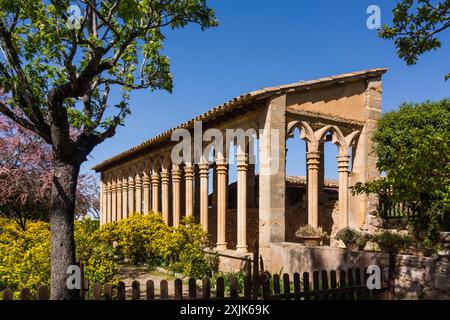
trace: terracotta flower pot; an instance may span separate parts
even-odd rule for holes
[[[321,241],[321,237],[316,237],[310,236],[312,237],[302,237],[300,238],[304,245],[308,247],[312,247],[319,246]]]

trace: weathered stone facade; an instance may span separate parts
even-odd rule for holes
[[[94,169],[101,174],[101,224],[126,218],[133,213],[161,212],[166,223],[177,226],[182,216],[194,216],[210,235],[218,251],[234,251],[236,255],[247,254],[258,239],[260,251],[269,267],[272,261],[272,247],[284,242],[296,242],[295,231],[302,224],[321,226],[332,234],[339,229],[348,226],[359,228],[366,224],[377,203],[375,198],[362,195],[353,196],[349,190],[351,185],[377,178],[376,155],[372,147],[371,136],[381,112],[381,77],[386,69],[371,69],[321,79],[262,89],[238,97],[195,118],[153,138],[98,165]],[[172,163],[171,152],[176,143],[170,139],[176,129],[185,129],[193,135],[198,121],[202,122],[203,131],[211,128],[223,134],[229,129],[256,130],[256,137],[259,143],[257,170],[251,161],[252,151],[249,144],[238,146],[235,160],[237,181],[234,186],[228,184],[230,171],[228,155],[215,152],[213,164],[203,157],[198,162],[194,157],[180,164]],[[286,155],[286,140],[292,137],[295,129],[300,129],[302,139],[306,141],[307,176],[302,186],[293,187],[286,175],[285,163]],[[323,147],[326,142],[333,142],[339,150],[337,159],[339,179],[333,188],[326,187],[323,171]],[[201,149],[208,144],[203,142]]]

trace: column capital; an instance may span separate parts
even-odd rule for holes
[[[130,175],[128,184],[130,189],[134,189],[135,185],[135,181],[133,176],[131,176]]]
[[[181,171],[179,167],[180,166],[173,166],[172,171],[172,178],[173,182],[177,183],[181,182]]]
[[[320,162],[320,158],[321,152],[317,151],[312,151],[314,152],[307,152],[307,168],[313,170],[319,170]]]
[[[191,180],[193,179],[194,171],[194,167],[190,165],[186,165],[184,168],[185,178],[187,180]]]
[[[349,172],[349,168],[350,156],[345,156],[346,155],[342,156],[337,156],[338,166],[338,172]]]
[[[201,163],[198,165],[200,178],[207,178],[209,173],[209,164],[207,163]]]
[[[150,186],[150,182],[151,180],[149,175],[147,173],[145,176],[144,174],[143,181],[143,185],[147,187]]]
[[[218,175],[223,175],[227,174],[228,169],[228,165],[225,163],[217,163],[216,167],[216,171]]]
[[[249,158],[247,153],[239,153],[236,155],[237,165],[237,171],[247,171],[248,167],[248,162]]]
[[[161,183],[163,183],[164,184],[169,183],[170,179],[170,173],[167,171],[163,171],[160,173]]]

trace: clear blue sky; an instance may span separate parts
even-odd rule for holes
[[[214,0],[209,2],[220,22],[219,27],[202,32],[197,26],[190,26],[185,29],[167,32],[167,37],[165,53],[170,57],[174,82],[174,93],[142,91],[131,93],[132,114],[124,127],[119,128],[115,136],[97,147],[83,167],[83,172],[89,172],[90,167],[151,137],[243,93],[264,87],[289,83],[358,70],[377,67],[386,67],[390,69],[383,79],[383,111],[395,109],[401,102],[435,100],[450,96],[450,81],[444,82],[444,75],[450,71],[450,33],[442,34],[443,46],[439,51],[425,54],[416,66],[409,67],[398,58],[392,42],[377,38],[376,31],[366,28],[366,8],[372,4],[379,5],[382,11],[382,24],[391,22],[391,13],[396,1],[356,0],[339,1],[325,0],[282,0],[278,1],[254,0]],[[289,143],[288,174],[304,174],[304,146],[302,142]],[[335,178],[335,146],[327,146],[326,172],[328,177]]]

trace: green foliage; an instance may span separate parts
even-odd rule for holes
[[[162,266],[173,272],[181,273],[187,276],[195,277],[199,278],[211,274],[211,272],[217,269],[218,260],[216,255],[205,253],[205,249],[210,246],[207,234],[200,226],[194,222],[193,218],[184,218],[177,228],[166,226],[160,213],[150,213],[146,215],[134,214],[129,218],[105,225],[100,228],[99,235],[99,239],[113,248],[114,246],[115,254],[121,258],[129,260],[135,264],[146,263],[150,266]]]
[[[40,285],[49,285],[50,281],[50,232],[48,224],[44,222],[29,222],[24,230],[13,220],[0,217],[0,291],[10,287],[17,295],[22,288],[26,286],[30,288],[32,294],[36,294],[37,290]]]
[[[111,247],[115,247],[115,252],[119,257],[129,259],[133,264],[146,263],[144,262],[154,263],[162,258],[161,249],[165,247],[168,239],[167,235],[171,233],[170,227],[165,224],[160,214],[149,214],[147,215],[133,214],[130,218],[107,224],[101,227],[99,234],[99,240],[105,242]]]
[[[17,296],[22,288],[27,287],[31,289],[31,294],[35,295],[40,284],[50,286],[50,228],[48,222],[30,221],[24,230],[13,220],[0,218],[0,292],[6,288],[11,288]],[[75,225],[75,235],[77,251],[77,259],[84,262],[85,278],[91,283],[98,282],[103,283],[107,282],[114,283],[118,282],[118,266],[114,259],[111,251],[107,246],[95,241],[98,226],[98,222],[86,218],[81,221],[77,221]]]
[[[99,221],[88,218],[85,218],[79,221],[76,221],[74,234],[76,246],[76,259],[84,264],[84,269],[85,279],[89,280],[90,283],[110,283],[115,284],[119,282],[118,274],[119,268],[115,258],[114,252],[110,246],[103,242],[99,241]]]
[[[370,236],[359,231],[348,227],[347,227],[338,231],[335,236],[336,240],[339,240],[343,241],[346,245],[350,243],[354,243],[359,249],[363,249],[368,241],[370,240]]]
[[[212,253],[206,254],[205,251],[211,244],[208,239],[208,235],[199,224],[196,224],[194,218],[190,217],[182,220],[179,226],[172,231],[172,235],[170,235],[163,252],[164,259],[168,262],[168,269],[178,273],[182,273],[188,276],[199,278],[209,275],[218,268],[218,257]]]
[[[393,26],[387,26],[386,24],[380,32],[380,37],[385,39],[394,40],[397,50],[398,56],[404,60],[409,65],[413,65],[417,63],[419,56],[429,51],[436,50],[442,46],[442,41],[438,38],[439,34],[450,27],[450,1],[446,0],[435,1],[435,4],[427,0],[401,0],[397,5],[393,11]],[[450,77],[450,73],[445,76],[446,81]]]
[[[373,236],[372,240],[377,243],[378,243],[381,248],[385,248],[388,250],[399,251],[405,248],[413,243],[413,240],[411,236],[393,232],[386,230],[384,230],[379,233]]]
[[[305,226],[301,226],[296,232],[295,235],[300,238],[305,237],[316,237],[325,238],[327,237],[327,233],[324,231],[323,231],[321,227],[316,228],[310,225],[303,225]]]
[[[445,99],[437,102],[427,102],[419,104],[404,103],[398,111],[394,111],[384,114],[378,123],[374,138],[379,159],[377,165],[379,170],[385,173],[385,177],[373,182],[356,184],[353,188],[353,193],[377,193],[383,195],[389,195],[393,203],[403,203],[415,213],[408,218],[416,238],[431,243],[436,243],[438,231],[450,230],[450,100]]]
[[[202,30],[218,25],[213,12],[207,5],[205,0],[119,0],[72,2],[68,0],[50,1],[38,0],[0,0],[0,41],[8,62],[0,61],[0,86],[9,99],[4,102],[6,108],[19,107],[26,116],[26,122],[33,131],[49,140],[45,120],[54,118],[44,116],[54,108],[53,102],[58,101],[58,107],[64,107],[66,120],[71,127],[84,130],[84,143],[95,137],[102,139],[101,131],[107,132],[124,122],[125,117],[130,113],[128,92],[137,89],[159,89],[171,91],[173,86],[169,58],[162,53],[165,39],[164,30],[183,28],[190,23],[199,25]],[[118,101],[108,103],[107,98],[112,87],[119,89]],[[69,10],[69,5],[76,5],[76,10]],[[64,124],[48,123],[56,127]],[[107,113],[103,112],[107,108],[112,110]]]

